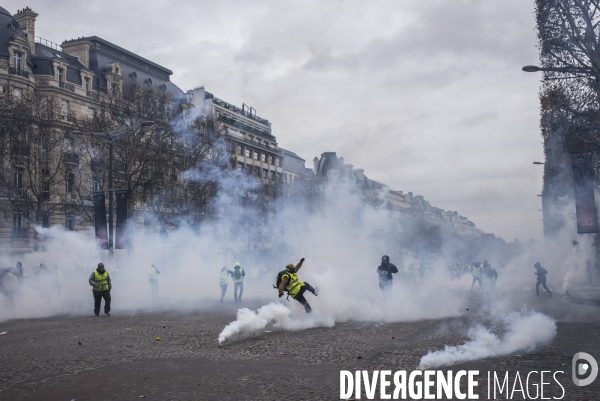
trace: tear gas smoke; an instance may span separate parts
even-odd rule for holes
[[[167,232],[161,229],[169,215],[146,211],[144,217],[155,224],[150,229],[140,223],[134,227],[134,249],[116,251],[113,259],[109,260],[106,251],[96,250],[92,231],[69,232],[57,227],[36,230],[44,239],[41,251],[15,256],[0,254],[0,267],[13,266],[18,259],[23,263],[25,276],[12,297],[0,297],[0,320],[49,316],[63,313],[78,314],[91,313],[92,300],[88,277],[99,262],[103,262],[112,278],[113,311],[191,310],[216,308],[219,295],[218,275],[222,265],[231,268],[238,260],[247,273],[243,298],[264,301],[266,305],[255,311],[240,309],[236,320],[226,326],[218,338],[220,343],[239,334],[261,330],[273,320],[278,327],[290,330],[330,326],[348,320],[390,322],[459,316],[466,301],[471,277],[450,281],[446,267],[449,262],[489,259],[500,272],[499,289],[521,288],[534,283],[533,264],[544,249],[537,249],[519,254],[526,246],[515,244],[509,258],[497,241],[486,243],[479,237],[462,236],[425,223],[418,213],[397,214],[378,201],[368,202],[355,182],[347,177],[284,186],[285,195],[272,202],[265,202],[261,195],[260,181],[238,170],[227,170],[224,159],[229,157],[219,143],[211,163],[184,173],[183,178],[202,183],[216,181],[219,191],[211,206],[215,213],[198,225],[188,226],[185,217],[171,221],[173,229]],[[471,340],[461,347],[426,356],[422,363],[440,364],[484,354],[483,344],[496,355],[519,349],[530,349],[551,338],[550,319],[538,314],[503,319],[506,333],[499,338],[482,326],[470,331]],[[300,279],[320,288],[319,296],[305,295],[315,312],[308,317],[299,303],[293,300],[289,303],[275,302],[278,292],[272,288],[277,274],[288,263],[296,263],[302,256],[307,259],[298,275]],[[578,250],[559,254],[560,246],[547,255],[549,285],[565,280],[572,281],[576,275],[568,264],[581,266],[590,245],[581,241]],[[384,254],[390,255],[391,263],[404,264],[403,273],[396,274],[393,291],[386,302],[379,287],[376,269]],[[160,302],[151,301],[147,270],[152,263],[160,269]],[[52,274],[55,264],[63,273],[59,291],[55,275],[38,274],[40,262],[46,264]],[[525,336],[534,324],[546,327],[544,335]],[[424,277],[420,278],[416,267],[421,260],[428,264]]]
[[[237,313],[237,319],[226,326],[220,334],[218,340],[221,345],[227,339],[236,334],[251,333],[264,329],[270,322],[274,321],[274,327],[280,327],[289,330],[297,330],[320,326],[324,326],[318,317],[317,319],[316,314],[310,315],[303,318],[291,318],[291,310],[281,303],[272,302],[261,307],[255,312],[247,308],[239,309]],[[333,321],[331,321],[329,326],[333,326]]]
[[[504,333],[499,335],[480,324],[468,330],[469,341],[457,346],[447,346],[442,350],[431,352],[422,357],[419,365],[419,369],[430,369],[465,362],[510,354],[516,352],[530,352],[538,347],[546,344],[555,337],[557,328],[554,320],[543,314],[535,312],[511,312],[504,314],[496,319],[499,327]]]

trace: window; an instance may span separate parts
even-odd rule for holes
[[[273,165],[273,156],[269,156],[269,164],[272,165]]]
[[[69,109],[69,101],[62,99],[61,100],[61,109],[60,114],[64,116],[68,115]]]
[[[13,216],[13,228],[17,229],[21,229],[23,226],[23,217],[21,213],[14,213]]]
[[[47,178],[43,178],[42,183],[42,194],[41,199],[42,201],[46,201],[50,199],[50,184]],[[47,170],[46,170],[47,172],[49,171]]]
[[[100,183],[98,177],[95,175],[93,175],[92,178],[92,190],[95,192],[100,191]]]
[[[266,155],[263,153],[261,153],[261,162],[266,162]]]
[[[245,156],[246,158],[250,158],[251,157],[250,150],[246,148],[245,151]]]
[[[21,57],[22,57],[20,53],[16,53],[15,51],[13,58],[13,60],[14,68],[18,71],[22,70],[21,69]]]
[[[94,119],[96,114],[94,108],[88,107],[88,119]]]
[[[57,68],[57,75],[56,79],[60,82],[64,82],[64,69],[60,68]]]
[[[13,99],[17,101],[20,101],[22,98],[22,89],[20,88],[14,87],[13,90]]]
[[[117,84],[114,84],[114,82],[111,86],[111,90],[112,96],[116,97],[118,92],[118,88]]]
[[[275,178],[275,173],[274,171],[270,171],[269,173],[270,175],[270,179],[274,180]]]
[[[14,187],[17,188],[23,188],[23,176],[24,168],[22,167],[15,167],[14,172]]]
[[[75,216],[71,215],[66,215],[65,218],[65,225],[66,229],[70,231],[74,231],[75,229]]]
[[[48,144],[49,140],[47,136],[43,136],[41,139],[40,150],[41,151],[40,155],[42,160],[48,160]]]
[[[258,157],[259,155],[257,151],[253,151],[254,159],[254,160],[258,160]]]
[[[70,172],[67,173],[66,182],[66,191],[67,193],[71,193],[74,191],[75,177],[74,173]]]
[[[287,182],[287,173],[285,173],[284,176],[284,182]]]
[[[280,165],[280,160],[279,158],[275,158],[276,166],[277,167],[281,166]]]
[[[88,77],[84,78],[84,90],[89,91],[91,90],[90,84],[91,82],[90,83],[90,78],[86,78]]]
[[[262,176],[263,178],[267,178],[268,176],[268,171],[265,169],[263,169],[262,172]]]
[[[237,155],[240,155],[241,157],[242,153],[242,147],[239,145],[236,146],[236,151]]]
[[[42,227],[44,228],[48,228],[50,227],[50,223],[49,216],[47,215],[45,215],[42,220]]]

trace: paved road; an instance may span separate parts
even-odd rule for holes
[[[144,398],[150,400],[339,400],[339,370],[365,369],[413,370],[428,351],[464,343],[468,327],[485,318],[476,312],[475,301],[461,317],[447,319],[383,324],[356,322],[339,323],[332,328],[321,328],[292,332],[269,327],[260,332],[236,337],[220,348],[216,340],[223,327],[235,318],[237,307],[233,304],[215,304],[210,310],[182,313],[167,311],[155,313],[115,314],[111,317],[63,316],[41,319],[16,320],[0,323],[0,331],[7,331],[0,339],[0,400],[130,400]],[[588,387],[575,387],[570,379],[571,359],[575,352],[586,351],[600,360],[600,324],[597,307],[566,304],[557,299],[531,299],[530,294],[515,293],[510,297],[515,305],[527,302],[530,308],[542,310],[558,319],[558,334],[551,343],[533,352],[487,359],[463,364],[452,369],[472,369],[502,371],[565,370],[566,399],[599,400],[600,379]]]

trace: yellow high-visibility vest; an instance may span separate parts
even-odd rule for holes
[[[104,291],[109,289],[108,282],[108,273],[106,270],[105,272],[101,274],[96,270],[94,270],[94,280],[97,285],[97,286],[92,287],[94,292],[95,291]]]
[[[225,271],[221,271],[219,275],[219,284],[222,285],[228,285],[229,273],[226,269]]]
[[[291,297],[295,298],[295,297],[301,289],[305,284],[299,280],[296,273],[287,272],[282,275],[282,280],[286,275],[289,279],[288,283],[285,289]]]
[[[148,275],[150,280],[158,280],[158,273],[155,267],[150,267],[148,270]]]

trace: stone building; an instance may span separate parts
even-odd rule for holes
[[[235,152],[238,168],[244,169],[250,173],[258,175],[264,180],[278,182],[282,180],[284,152],[279,148],[276,138],[271,132],[271,123],[267,120],[258,116],[255,109],[245,104],[240,108],[214,96],[203,87],[200,87],[187,92],[187,103],[194,107],[193,113],[208,115],[214,115],[226,128],[227,139]]]
[[[281,149],[284,155],[283,162],[283,183],[290,183],[294,182],[306,174],[305,160],[300,157],[295,153],[285,149]]]
[[[18,132],[11,136],[10,151],[2,155],[2,170],[12,172],[12,178],[3,180],[10,188],[3,190],[0,200],[0,247],[15,252],[31,250],[35,245],[33,225],[37,223],[43,226],[62,225],[70,230],[85,228],[89,229],[91,225],[68,211],[78,205],[91,206],[91,200],[81,198],[81,194],[74,191],[75,170],[80,164],[80,156],[73,148],[74,139],[71,135],[75,121],[93,117],[103,101],[109,98],[122,96],[125,85],[134,84],[143,85],[170,94],[177,104],[185,93],[170,81],[172,71],[100,38],[94,36],[65,41],[60,45],[36,36],[35,25],[38,14],[27,7],[12,15],[5,9],[0,7],[0,85],[3,95],[17,101],[31,93],[39,101],[38,110],[46,111],[51,106],[57,106],[57,113],[52,124],[52,138],[60,138],[65,142],[54,149],[47,149],[48,142],[32,143],[35,135]],[[90,191],[102,189],[102,181],[91,179],[84,183]]]

